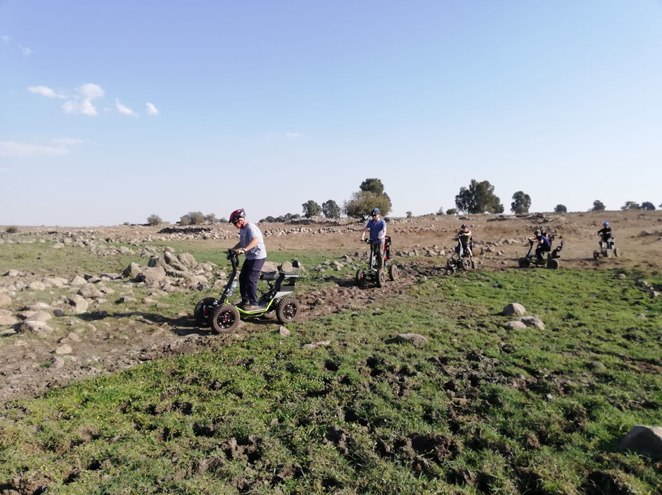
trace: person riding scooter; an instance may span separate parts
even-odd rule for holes
[[[386,222],[380,218],[380,208],[374,207],[371,213],[371,220],[368,221],[362,234],[361,240],[364,241],[365,239],[366,232],[368,232],[370,241],[373,245],[376,255],[377,269],[381,269],[383,265],[384,251],[384,245],[386,233]]]
[[[454,240],[458,240],[459,244],[456,248],[450,259],[454,259],[456,255],[461,258],[467,254],[471,258],[473,258],[472,245],[473,244],[472,233],[468,228],[467,224],[462,224],[461,228]]]
[[[267,253],[262,234],[257,226],[247,221],[244,209],[238,209],[231,213],[229,221],[231,223],[240,230],[240,241],[232,249],[239,254],[245,254],[246,259],[242,267],[239,278],[240,290],[242,300],[239,306],[245,311],[257,311],[260,309],[258,305],[257,283],[263,266],[266,260]]]
[[[611,227],[609,226],[609,222],[605,221],[603,224],[603,228],[596,232],[596,235],[601,235],[600,245],[601,249],[607,248],[611,248],[613,245],[615,240],[614,240]]]
[[[543,233],[541,229],[537,229],[533,237],[529,238],[529,242],[537,242],[536,253],[536,257],[538,261],[544,261],[543,252],[551,252],[551,244],[548,238]]]

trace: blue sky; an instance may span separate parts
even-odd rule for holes
[[[244,206],[251,219],[300,211],[305,201],[347,200],[365,178],[380,177],[393,202],[394,215],[423,214],[453,207],[455,194],[472,179],[489,180],[508,211],[513,192],[522,190],[531,196],[533,211],[551,211],[559,202],[573,211],[589,209],[596,198],[615,210],[628,201],[662,203],[662,2],[654,0],[562,0],[551,2],[493,1],[205,1],[188,2],[119,0],[103,1],[0,0],[0,225],[105,225],[144,221],[152,213],[172,222],[191,210],[227,217],[231,210]]]

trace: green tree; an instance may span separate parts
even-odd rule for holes
[[[331,218],[335,219],[340,218],[341,213],[341,209],[337,203],[333,200],[328,200],[322,204],[322,212],[326,218]]]
[[[592,207],[591,211],[605,211],[606,208],[604,204],[599,200],[595,200],[593,203],[593,207]]]
[[[457,215],[458,211],[457,209],[453,208],[446,210],[446,215]]]
[[[155,226],[159,225],[163,222],[162,221],[161,217],[155,214],[151,214],[147,219],[147,223],[151,226]]]
[[[411,211],[407,211],[406,214],[406,218],[412,218],[413,214]]]
[[[511,211],[516,214],[523,214],[528,213],[531,205],[531,200],[530,196],[522,191],[519,191],[514,194],[512,198],[513,200],[511,204]]]
[[[206,223],[210,224],[214,224],[218,222],[218,221],[215,214],[213,213],[211,213],[207,215],[206,214],[205,219]]]
[[[567,208],[565,205],[559,204],[555,207],[554,212],[559,213],[567,213]]]
[[[180,218],[180,225],[199,225],[205,223],[205,215],[201,212],[190,212]]]
[[[376,178],[368,178],[361,183],[360,188],[361,191],[372,192],[378,195],[384,194],[384,186],[381,180]]]
[[[311,218],[320,215],[322,212],[322,207],[317,203],[313,200],[309,200],[302,205],[303,211],[303,215],[307,218]]]
[[[487,181],[478,182],[472,178],[469,188],[461,187],[459,193],[455,198],[455,203],[459,211],[471,213],[481,213],[485,212],[496,213],[503,213],[504,208],[499,199],[494,193],[494,187]]]
[[[637,209],[641,209],[641,206],[637,203],[633,201],[626,201],[626,203],[620,208],[623,210]]]
[[[651,211],[656,209],[654,204],[651,202],[643,202],[641,205],[641,209],[643,210],[647,210]]]

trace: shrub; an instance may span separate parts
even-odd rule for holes
[[[155,226],[159,225],[163,222],[162,221],[161,217],[155,214],[151,214],[147,219],[147,223],[151,226]]]
[[[17,233],[19,230],[17,226],[10,226],[6,228],[6,232],[10,234]]]
[[[302,203],[303,213],[306,218],[311,218],[315,216],[319,216],[322,212],[322,207],[317,203],[313,200],[309,200],[303,204]]]
[[[606,208],[604,204],[600,201],[599,200],[595,200],[592,207],[591,211],[604,211]]]
[[[641,209],[644,210],[652,211],[656,209],[655,205],[651,202],[643,202],[641,205]]]
[[[531,205],[531,200],[530,196],[522,191],[518,191],[512,197],[513,201],[511,204],[511,211],[516,214],[524,214],[528,213]]]
[[[214,224],[218,222],[218,221],[215,214],[213,213],[211,213],[205,216],[205,222],[209,224]]]
[[[190,212],[180,218],[180,225],[199,225],[204,224],[206,220],[206,216],[201,212]]]
[[[406,218],[412,218],[413,214],[411,211],[407,211],[406,214]]]
[[[446,210],[446,215],[457,215],[458,211],[457,209],[453,208]]]
[[[626,201],[626,203],[620,208],[623,210],[637,209],[641,209],[641,206],[637,203],[633,201]]]
[[[468,188],[462,186],[459,193],[455,198],[455,203],[459,211],[471,213],[481,213],[485,212],[494,213],[503,213],[504,208],[500,201],[499,197],[494,194],[494,188],[489,181],[485,181],[479,182],[473,179]]]

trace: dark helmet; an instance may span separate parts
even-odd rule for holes
[[[609,222],[605,221],[603,224],[604,227],[608,227],[609,226]]]
[[[537,228],[535,231],[534,235],[537,236],[543,235],[542,234],[542,232],[540,228]]]
[[[380,209],[376,207],[372,209],[371,216],[374,216],[379,214],[380,213]]]
[[[464,229],[468,228],[467,227],[467,224],[462,224],[461,228]]]
[[[244,208],[233,211],[230,215],[229,222],[234,224],[235,223],[241,219],[246,217]]]

